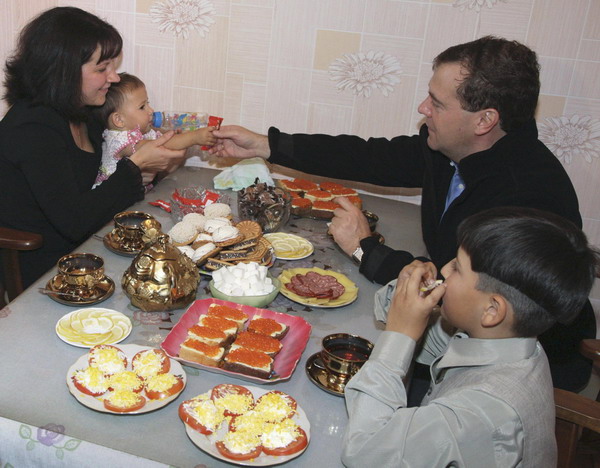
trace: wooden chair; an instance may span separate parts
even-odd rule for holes
[[[600,390],[595,401],[591,399],[575,393],[555,388],[554,392],[556,411],[556,434],[558,449],[558,468],[582,467],[582,456],[586,455],[589,467],[600,467]],[[588,339],[582,341],[580,348],[583,355],[593,360],[594,368],[600,370],[600,339]]]
[[[3,280],[4,284],[0,283],[0,308],[4,307],[7,303],[5,297],[6,295],[9,302],[16,298],[23,290],[23,285],[20,267],[18,259],[18,252],[39,249],[43,243],[43,237],[38,234],[8,228],[0,227],[0,259],[2,263],[3,275]]]

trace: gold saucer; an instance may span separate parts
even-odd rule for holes
[[[344,397],[344,390],[345,384],[339,383],[333,383],[329,381],[328,375],[321,360],[319,351],[308,358],[305,367],[309,380],[321,389],[329,393],[340,397]]]
[[[131,257],[135,257],[142,249],[133,249],[122,246],[114,237],[112,230],[103,237],[103,242],[106,248],[115,253],[119,255]]]
[[[45,293],[52,299],[62,304],[72,306],[90,305],[99,303],[109,298],[113,293],[115,289],[115,282],[106,275],[96,286],[93,292],[90,296],[82,297],[74,297],[71,291],[68,290],[67,285],[64,281],[62,275],[58,274],[49,281],[45,289],[52,292]],[[60,294],[63,292],[69,294]]]

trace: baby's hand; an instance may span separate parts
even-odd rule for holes
[[[197,142],[203,146],[207,146],[211,147],[216,143],[217,139],[213,134],[216,127],[212,127],[207,127],[200,129],[200,140],[201,141]]]
[[[418,341],[427,327],[431,312],[445,293],[445,283],[431,290],[428,294],[424,294],[419,290],[430,280],[435,278],[436,270],[434,264],[415,261],[400,271],[397,283],[395,294],[388,312],[386,330],[400,332]]]

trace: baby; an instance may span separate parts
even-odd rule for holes
[[[138,77],[125,73],[119,73],[120,81],[112,84],[108,91],[105,104],[94,111],[98,119],[108,128],[103,132],[102,161],[93,189],[97,187],[115,171],[117,163],[121,158],[130,156],[142,145],[148,140],[154,140],[161,136],[160,132],[151,127],[154,109],[150,106],[145,85]],[[204,127],[196,130],[180,133],[172,137],[165,145],[169,149],[185,149],[195,145],[212,146],[216,140],[212,133],[215,127]]]

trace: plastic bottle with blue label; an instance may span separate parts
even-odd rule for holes
[[[153,127],[157,128],[164,132],[171,130],[178,130],[189,131],[208,126],[208,114],[199,112],[187,112],[167,111],[153,112]]]

